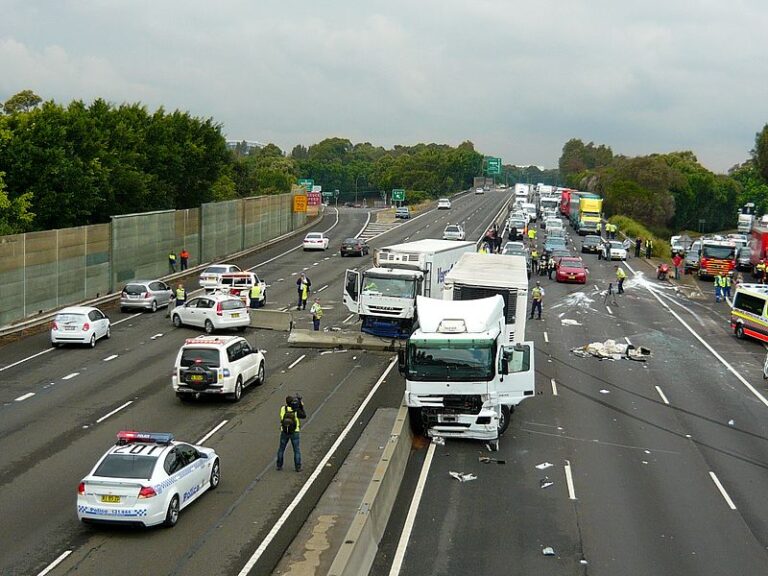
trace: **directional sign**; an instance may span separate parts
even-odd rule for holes
[[[501,158],[491,157],[487,157],[487,167],[486,172],[489,174],[501,174],[501,167],[502,165]]]
[[[298,181],[298,185],[304,187],[307,191],[308,192],[312,191],[314,184],[314,180],[312,179],[299,179]]]
[[[396,202],[399,201],[404,201],[405,199],[405,190],[403,189],[393,189],[391,193],[391,200]]]
[[[331,197],[332,197],[334,193],[331,191],[322,191],[322,197],[326,198]]]

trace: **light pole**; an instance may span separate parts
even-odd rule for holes
[[[365,179],[365,174],[358,174],[355,179],[355,205],[357,205],[358,199],[358,180],[362,175]]]

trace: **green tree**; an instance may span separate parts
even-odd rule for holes
[[[4,177],[5,173],[0,171],[0,235],[5,235],[19,233],[27,231],[31,229],[35,215],[30,212],[31,200],[32,194],[28,192],[20,195],[13,199],[9,199],[5,189]]]
[[[31,90],[24,90],[7,99],[3,106],[5,113],[10,114],[21,112],[27,112],[39,105],[42,101],[42,98],[40,97]]]
[[[766,124],[760,132],[756,134],[755,149],[751,152],[759,173],[761,176],[764,182],[768,183],[768,124]]]

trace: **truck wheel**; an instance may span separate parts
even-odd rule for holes
[[[503,405],[501,407],[501,413],[498,426],[498,432],[499,436],[503,435],[509,426],[511,418],[511,411],[509,406]]]
[[[419,408],[409,408],[409,417],[411,429],[414,435],[420,436],[424,436],[425,434],[421,411]]]
[[[744,324],[738,323],[735,329],[735,333],[736,337],[740,339],[744,339],[745,335],[743,325]]]

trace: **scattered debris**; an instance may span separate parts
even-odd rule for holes
[[[471,481],[477,479],[476,475],[469,473],[457,472],[449,471],[449,475],[456,479],[460,482],[464,482]]]
[[[560,320],[562,325],[577,326],[583,325],[579,322],[573,319],[564,318]]]
[[[602,394],[609,394],[610,392],[609,390],[605,389],[601,389],[599,392]]]
[[[586,358],[591,356],[603,359],[619,360],[623,358],[627,358],[631,360],[645,362],[647,358],[651,356],[651,352],[648,348],[618,343],[615,340],[609,339],[603,342],[595,342],[571,350],[575,355]]]
[[[433,436],[435,437],[432,437],[432,442],[436,445],[444,446],[445,444],[445,438],[437,436]]]
[[[478,458],[479,462],[484,463],[493,463],[502,464],[500,465],[506,464],[506,460],[502,459],[497,459],[484,456],[482,456]]]
[[[537,469],[542,470],[546,469],[553,466],[554,465],[548,462],[544,462],[535,466]]]
[[[555,552],[553,548],[551,547],[544,547],[546,548],[542,549],[542,554],[546,556],[555,556]]]
[[[585,559],[581,559],[580,562],[581,565],[587,565],[588,563],[589,562]]]
[[[552,481],[547,477],[544,477],[546,478],[540,480],[540,487],[541,489],[545,489],[553,485],[555,483]]]
[[[730,421],[729,419],[728,425],[733,427],[734,425],[735,427],[735,420],[731,419]]]

